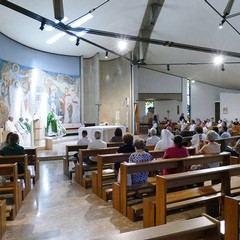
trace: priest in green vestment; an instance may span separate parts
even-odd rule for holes
[[[53,107],[52,110],[48,113],[47,118],[47,132],[48,136],[53,136],[57,135],[58,131],[57,122],[56,113],[55,115],[55,110]]]

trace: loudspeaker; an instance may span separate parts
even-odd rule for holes
[[[64,17],[63,3],[62,0],[53,0],[54,13],[55,19],[59,20],[60,22]]]

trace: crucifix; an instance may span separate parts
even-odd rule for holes
[[[98,103],[96,104],[94,105],[96,105],[98,109],[97,114],[97,125],[99,125],[99,120],[100,108],[102,104]]]

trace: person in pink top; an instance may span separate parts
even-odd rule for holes
[[[187,148],[183,146],[182,141],[182,136],[178,135],[174,137],[174,145],[166,149],[166,150],[163,156],[163,159],[174,158],[181,158],[189,156]],[[162,171],[162,175],[172,174],[177,172],[177,170],[175,169],[163,169]]]

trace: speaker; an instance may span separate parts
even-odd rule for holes
[[[59,20],[60,22],[64,17],[63,3],[62,0],[53,0],[53,4],[54,12],[55,19]]]

